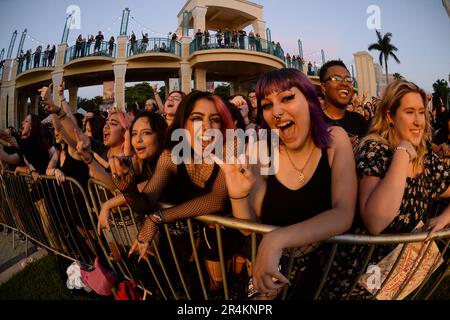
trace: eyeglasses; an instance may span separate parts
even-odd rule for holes
[[[335,75],[337,76],[332,76],[326,79],[325,82],[329,81],[330,79],[333,82],[337,82],[341,83],[345,82],[349,84],[353,84],[354,80],[353,77],[349,76],[347,76],[344,78],[340,77],[342,76]]]

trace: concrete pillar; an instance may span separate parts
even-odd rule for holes
[[[265,21],[258,20],[254,20],[252,23],[253,30],[256,36],[256,33],[260,33],[258,34],[263,38],[265,38],[266,26],[266,25]]]
[[[190,44],[192,40],[192,38],[190,37],[182,37],[181,40],[181,45],[182,43],[181,50],[181,55],[183,60],[187,60],[189,58],[190,54]]]
[[[117,37],[116,46],[117,46],[116,51],[116,57],[117,61],[124,61],[127,57],[127,46],[128,40],[126,35],[122,35],[124,36],[119,36]]]
[[[17,76],[18,62],[17,60],[13,60],[11,64],[11,74],[10,81],[15,81]]]
[[[73,113],[76,112],[77,108],[77,99],[78,87],[70,87],[69,90],[69,102],[70,108]]]
[[[3,71],[2,80],[3,82],[10,81],[10,74],[12,67],[13,69],[13,64],[14,60],[12,59],[10,59],[5,61],[3,67]]]
[[[168,95],[170,92],[170,87],[169,78],[166,78],[164,81],[166,90],[165,91],[165,99],[167,99]]]
[[[26,113],[30,112],[31,113],[38,114],[39,102],[39,95],[31,95],[30,100],[30,108],[29,112],[27,109]],[[28,96],[27,99],[28,101]]]
[[[195,74],[194,85],[196,90],[205,91],[206,91],[206,70],[204,69],[200,69],[196,68],[195,70]]]
[[[373,58],[368,52],[364,51],[363,52],[359,52],[352,54],[354,55],[356,71],[356,78],[358,86],[358,95],[362,100],[362,95],[366,92],[368,97],[376,96],[376,82],[375,71],[373,62]]]
[[[126,62],[113,63],[114,77],[115,84],[114,82],[114,99],[117,107],[123,110],[125,110],[125,77],[128,63]]]
[[[205,16],[206,18],[207,8],[205,7],[196,6],[191,12],[194,22],[194,33],[196,33],[199,29],[203,32],[205,31],[206,25]]]
[[[68,44],[64,43],[58,45],[56,57],[56,67],[61,66],[65,64],[65,57],[66,51],[68,48]]]
[[[7,122],[9,126],[13,125],[11,126],[17,127],[19,121],[17,118],[17,108],[16,108],[18,100],[17,94],[17,90],[15,88],[15,83],[8,86],[7,94],[8,96],[8,118]]]
[[[181,62],[180,65],[180,73],[181,85],[181,89],[184,93],[188,94],[191,92],[192,88],[191,79],[192,81],[192,69],[190,66],[189,62]]]
[[[239,82],[233,82],[231,88],[232,88],[234,92],[233,94],[243,94],[242,88],[242,84]]]
[[[24,117],[27,113],[28,115],[28,110],[27,106],[28,96],[27,94],[22,94],[18,96],[17,113],[17,117],[20,122]],[[37,114],[37,109],[35,113],[33,110],[33,113]]]

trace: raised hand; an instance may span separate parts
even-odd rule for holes
[[[109,161],[109,165],[111,169],[111,172],[114,177],[120,178],[128,174],[132,166],[132,161],[131,157],[132,151],[131,138],[130,131],[126,130],[124,134],[124,141],[123,148],[124,152],[120,154],[114,155]]]
[[[227,187],[230,198],[243,198],[249,195],[250,192],[256,181],[255,177],[252,173],[248,166],[242,158],[238,163],[232,164],[227,164],[225,163],[214,155],[210,155],[213,159],[220,167],[224,173]]]
[[[90,139],[84,134],[79,130],[75,129],[74,131],[76,138],[76,152],[84,162],[88,162],[91,161],[91,157],[93,157],[93,155],[91,151]]]
[[[247,105],[247,103],[245,99],[241,96],[237,96],[233,98],[230,102],[231,103],[235,106],[239,108],[244,105]]]
[[[58,85],[57,92],[59,97],[64,97],[65,84],[64,80],[64,78],[59,86]]]
[[[47,113],[52,114],[56,114],[60,111],[60,107],[57,106],[54,101],[52,96],[53,84],[51,83],[48,88],[45,87],[39,90],[42,98],[43,99],[42,103],[45,105],[44,109]]]

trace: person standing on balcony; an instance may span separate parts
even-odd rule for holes
[[[91,45],[94,41],[94,37],[93,35],[89,35],[88,38],[87,42],[86,55],[90,55],[90,51]]]
[[[104,40],[104,37],[101,31],[99,31],[97,36],[95,37],[95,41],[94,52],[100,51],[102,41]]]
[[[288,68],[291,68],[292,67],[291,62],[291,57],[289,53],[287,53],[286,56],[286,61]]]
[[[217,29],[219,30],[216,33],[216,37],[219,49],[223,47],[222,43],[223,39],[223,34],[221,29]]]
[[[47,45],[47,46],[43,54],[43,67],[46,67],[47,65],[49,52],[50,50],[50,45]]]
[[[236,29],[233,29],[232,34],[232,48],[238,48],[238,37],[239,35]]]
[[[275,56],[281,58],[282,58],[282,50],[281,45],[278,41],[275,46]]]
[[[311,76],[314,75],[313,68],[313,66],[310,60],[308,63],[308,69],[307,74]]]
[[[112,57],[113,55],[114,47],[114,43],[115,41],[114,36],[111,36],[111,37],[108,43],[109,45],[109,56]]]
[[[22,72],[23,67],[23,63],[25,59],[25,55],[22,49],[21,52],[18,58],[17,57],[18,63],[18,73]],[[4,63],[3,59],[0,64],[0,71],[3,67]]]
[[[137,43],[136,36],[133,30],[130,37],[130,51],[131,55],[133,55],[137,53]]]
[[[204,41],[205,49],[208,49],[209,48],[210,34],[208,30],[209,29],[205,29],[204,34]]]
[[[254,30],[251,30],[248,36],[249,45],[249,49],[255,51],[256,49],[256,42],[255,35],[253,31]]]
[[[200,50],[202,47],[202,40],[203,34],[200,29],[198,29],[195,35],[196,50]]]
[[[87,38],[82,37],[81,44],[81,57],[83,57],[87,55],[86,44],[87,44],[86,39]]]
[[[56,50],[56,46],[54,44],[49,52],[48,57],[48,66],[51,67],[53,66],[53,61],[55,57]]]
[[[175,50],[176,46],[176,42],[178,38],[178,36],[176,32],[172,33],[170,44],[170,52],[174,54],[176,54]]]
[[[261,40],[261,37],[259,33],[256,33],[255,37],[256,43],[256,49],[259,53],[262,49]]]
[[[75,45],[75,51],[73,59],[74,58],[78,58],[80,55],[82,39],[82,35],[81,34],[77,37]]]
[[[238,33],[239,43],[239,48],[243,50],[245,49],[245,39],[247,35],[245,30],[241,29],[241,31],[240,29]]]
[[[224,40],[225,48],[230,48],[231,34],[230,30],[227,28],[226,27],[224,34]]]
[[[25,54],[26,66],[26,70],[28,70],[30,68],[32,51],[31,50],[30,48]]]
[[[142,37],[141,52],[146,52],[147,50],[149,40],[148,33],[145,33],[145,35],[142,31]]]
[[[38,68],[40,65],[41,54],[42,50],[42,46],[38,46],[34,54],[34,68]]]

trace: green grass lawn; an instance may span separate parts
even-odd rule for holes
[[[99,296],[95,293],[88,293],[84,290],[69,290],[66,286],[67,277],[63,279],[63,275],[59,271],[57,258],[53,255],[49,255],[31,264],[21,271],[16,274],[7,282],[0,286],[0,300],[99,300],[104,298]]]
[[[0,300],[111,300],[114,298],[100,296],[93,292],[88,293],[83,290],[69,290],[65,285],[67,278],[59,271],[58,260],[55,255],[48,255],[36,262],[31,264],[11,278],[8,282],[0,286]],[[450,274],[442,282],[431,298],[435,300],[450,300]]]

